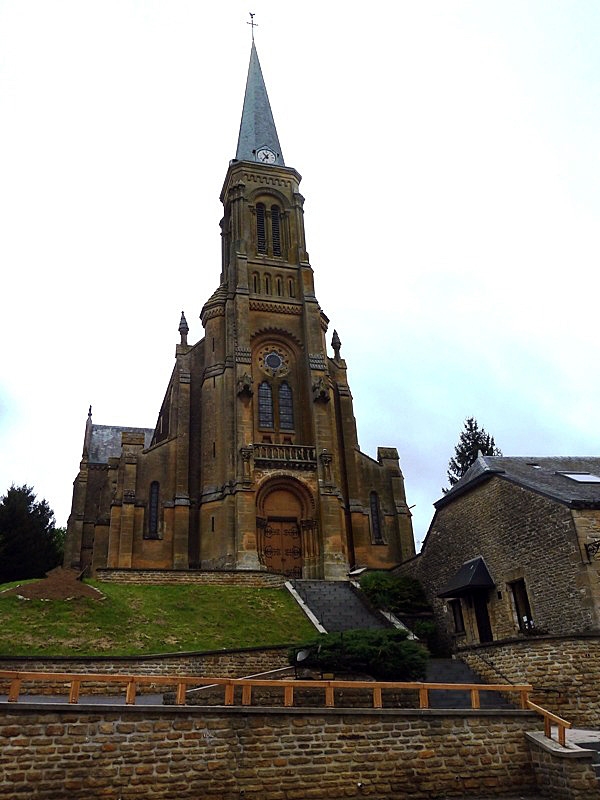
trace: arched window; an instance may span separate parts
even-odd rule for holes
[[[278,205],[271,205],[271,222],[272,234],[273,256],[281,256],[281,244],[280,221],[280,209]]]
[[[258,391],[258,407],[259,427],[264,428],[274,428],[273,400],[271,385],[267,381],[263,381],[259,386]]]
[[[371,527],[373,542],[377,544],[383,544],[384,542],[382,534],[380,512],[378,496],[376,492],[372,491],[370,494],[370,507]]]
[[[259,202],[256,206],[257,243],[257,252],[265,254],[267,251],[266,228],[265,219],[265,205]]]
[[[271,295],[272,291],[271,282],[271,276],[267,274],[264,279],[265,290],[265,294],[270,295]]]
[[[294,281],[291,277],[288,281],[288,292],[290,297],[295,297],[295,288]]]
[[[156,480],[150,484],[149,505],[148,532],[148,538],[158,538],[159,528],[159,484]]]
[[[282,296],[283,292],[282,291],[282,281],[281,277],[277,277],[276,280],[276,292],[277,296]]]
[[[284,381],[279,388],[279,427],[283,430],[294,430],[293,400],[292,391],[290,385]]]
[[[257,273],[253,273],[252,278],[253,293],[259,293],[259,277]]]

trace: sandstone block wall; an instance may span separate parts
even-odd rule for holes
[[[282,575],[258,571],[251,571],[167,570],[131,569],[96,569],[96,577],[103,582],[126,583],[149,585],[180,584],[225,585],[233,585],[262,588],[278,588],[284,585],[286,578]]]
[[[600,636],[591,635],[578,637],[530,637],[525,640],[519,640],[459,650],[458,655],[487,682],[509,680],[514,683],[531,683],[536,690],[531,699],[580,727],[600,727]]]
[[[147,657],[79,659],[75,658],[0,658],[0,670],[47,672],[151,675],[157,678],[156,687],[139,687],[139,693],[161,691],[160,677],[184,675],[227,677],[244,677],[288,666],[288,646],[276,646],[265,648],[252,648],[234,651],[216,651]],[[58,688],[64,695],[69,690],[62,684],[24,684],[24,692],[31,694],[55,693]],[[124,694],[124,686],[82,683],[82,694],[99,692],[114,694]],[[0,680],[0,693],[7,693],[8,682]]]
[[[537,781],[545,796],[552,798],[570,798],[570,800],[589,800],[600,797],[600,791],[592,763],[592,756],[584,750],[574,751],[566,751],[546,739],[540,734],[533,734],[527,733],[527,737],[529,742],[533,769]]]
[[[538,721],[527,712],[473,712],[467,715],[448,712],[297,710],[179,709],[69,708],[61,712],[41,706],[0,709],[0,799],[23,797],[33,800],[100,798],[130,799],[151,796],[157,800],[184,800],[194,798],[274,800],[328,800],[367,796],[372,800],[486,797],[529,793],[536,787],[523,727],[534,727]]]

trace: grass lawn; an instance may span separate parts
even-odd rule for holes
[[[270,645],[298,642],[314,637],[316,631],[285,589],[264,589],[221,586],[132,586],[88,581],[106,596],[100,601],[87,598],[70,600],[24,600],[0,594],[0,656],[29,655],[138,655]],[[9,586],[0,586],[0,592]]]

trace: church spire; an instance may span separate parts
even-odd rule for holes
[[[257,161],[264,164],[285,165],[280,146],[274,121],[254,41],[252,41],[251,53],[241,122],[236,155],[236,160],[251,161]]]

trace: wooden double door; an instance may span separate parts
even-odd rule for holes
[[[302,542],[300,528],[297,518],[285,517],[268,517],[264,532],[263,552],[265,565],[269,571],[279,573],[291,578],[302,578],[302,567],[303,563]]]

